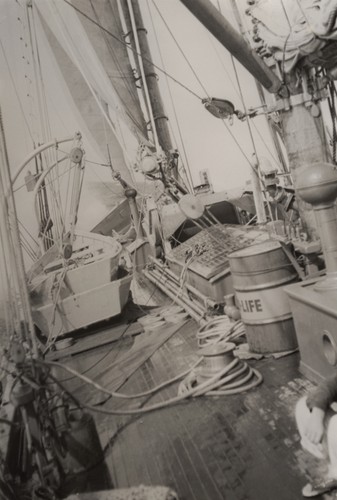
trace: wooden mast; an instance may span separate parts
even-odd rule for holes
[[[295,192],[297,191],[298,177],[302,167],[318,162],[327,162],[331,161],[325,135],[323,119],[320,110],[318,116],[313,116],[311,109],[302,104],[291,107],[287,110],[282,111],[281,115],[284,135],[284,140],[288,156],[290,168],[295,188]],[[311,205],[303,201],[301,197],[296,197],[297,204],[305,232],[308,234],[309,240],[316,240],[319,236],[317,230],[314,213]]]
[[[132,7],[135,20],[144,69],[146,84],[148,88],[149,94],[158,140],[161,147],[169,159],[173,148],[174,150],[168,123],[168,118],[166,114],[159,87],[156,71],[152,61],[152,57],[148,41],[147,34],[143,21],[140,6],[138,0],[131,0]],[[128,9],[127,0],[122,0],[121,3],[128,31],[132,34],[130,14]],[[177,170],[175,166],[171,171],[177,178]],[[134,38],[132,35],[131,42],[135,51]],[[140,72],[138,67],[139,75]]]

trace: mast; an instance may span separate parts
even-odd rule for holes
[[[168,124],[168,118],[166,114],[160,91],[156,72],[152,61],[152,57],[148,41],[147,34],[143,21],[140,6],[138,0],[130,0],[132,6],[133,14],[135,21],[138,39],[142,58],[142,62],[144,69],[146,84],[149,92],[149,96],[157,134],[159,143],[165,154],[170,157],[173,146],[170,132]],[[121,4],[127,28],[131,36],[132,33],[132,23],[127,0],[122,0]],[[134,51],[136,51],[135,41],[132,35],[131,40]],[[175,177],[177,176],[177,170],[175,166],[172,171]],[[137,64],[139,74],[142,74],[138,63]]]
[[[291,173],[296,193],[298,181],[302,168],[313,163],[321,162],[326,163],[331,161],[326,139],[322,114],[319,106],[317,104],[318,116],[314,116],[311,109],[303,104],[293,106],[288,109],[282,110],[281,116],[284,134],[284,140],[288,156]],[[313,208],[298,195],[296,199],[299,211],[305,231],[308,235],[310,241],[319,238]]]

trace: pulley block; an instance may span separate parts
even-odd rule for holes
[[[77,146],[70,151],[69,157],[72,162],[76,164],[77,164],[81,163],[83,156],[83,150]]]
[[[222,99],[216,98],[207,98],[202,100],[202,102],[207,110],[214,116],[221,119],[229,118],[235,114],[235,107],[230,101]]]

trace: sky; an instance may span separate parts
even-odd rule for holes
[[[241,187],[250,177],[250,160],[254,151],[246,123],[236,120],[228,127],[239,144],[239,148],[222,122],[207,112],[196,95],[202,98],[210,96],[227,99],[233,102],[236,108],[243,109],[230,55],[207,31],[178,0],[140,0],[141,7],[155,64],[160,67],[164,67],[166,72],[183,85],[178,84],[158,71],[159,82],[176,145],[184,161],[188,165],[195,185],[200,183],[199,171],[207,169],[216,192]],[[37,132],[36,104],[31,96],[31,78],[25,78],[29,61],[27,42],[27,28],[23,23],[24,0],[0,0],[0,66],[1,72],[0,97],[11,167],[13,172],[31,150],[30,134]],[[78,129],[78,119],[63,84],[57,77],[57,70],[46,48],[41,46],[41,65],[45,74],[46,94],[53,121],[53,132],[57,137],[69,135]],[[86,230],[108,211],[105,202],[85,187],[84,191],[85,201],[82,205],[82,224]],[[275,165],[275,153],[269,137],[264,117],[257,117],[252,125],[255,147],[259,156],[267,158]],[[253,78],[237,63],[237,70],[247,108],[260,105]],[[24,222],[31,226],[32,211],[28,196],[22,188],[17,195],[18,211]],[[108,171],[91,167],[89,178],[108,184],[112,182]],[[230,10],[230,0],[220,0],[217,4],[228,19],[234,23]],[[94,148],[86,144],[87,157],[94,161],[100,161]],[[237,2],[245,7],[245,0]],[[22,176],[18,184],[24,184]],[[25,109],[25,118],[21,110]]]

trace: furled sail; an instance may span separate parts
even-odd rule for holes
[[[121,173],[126,182],[134,182],[132,168],[136,161],[139,144],[147,142],[145,122],[139,102],[133,74],[127,55],[127,50],[123,40],[122,27],[118,14],[117,3],[106,0],[95,2],[88,0],[73,1],[73,7],[65,2],[37,0],[36,4],[42,19],[42,23],[55,57],[75,103],[93,137],[106,158],[110,155],[113,168]],[[109,35],[107,31],[115,36]]]
[[[336,44],[330,43],[337,40],[337,0],[322,0],[318,2],[314,0],[286,0],[279,2],[272,0],[259,0],[249,9],[254,21],[256,34],[263,40],[265,46],[273,53],[276,60],[281,61],[285,71],[290,72],[300,59],[308,56],[314,65],[316,56],[320,57],[319,65],[325,66],[325,61],[328,67],[337,64],[337,57],[332,64],[330,55],[325,59],[322,50],[330,51],[336,55]]]

